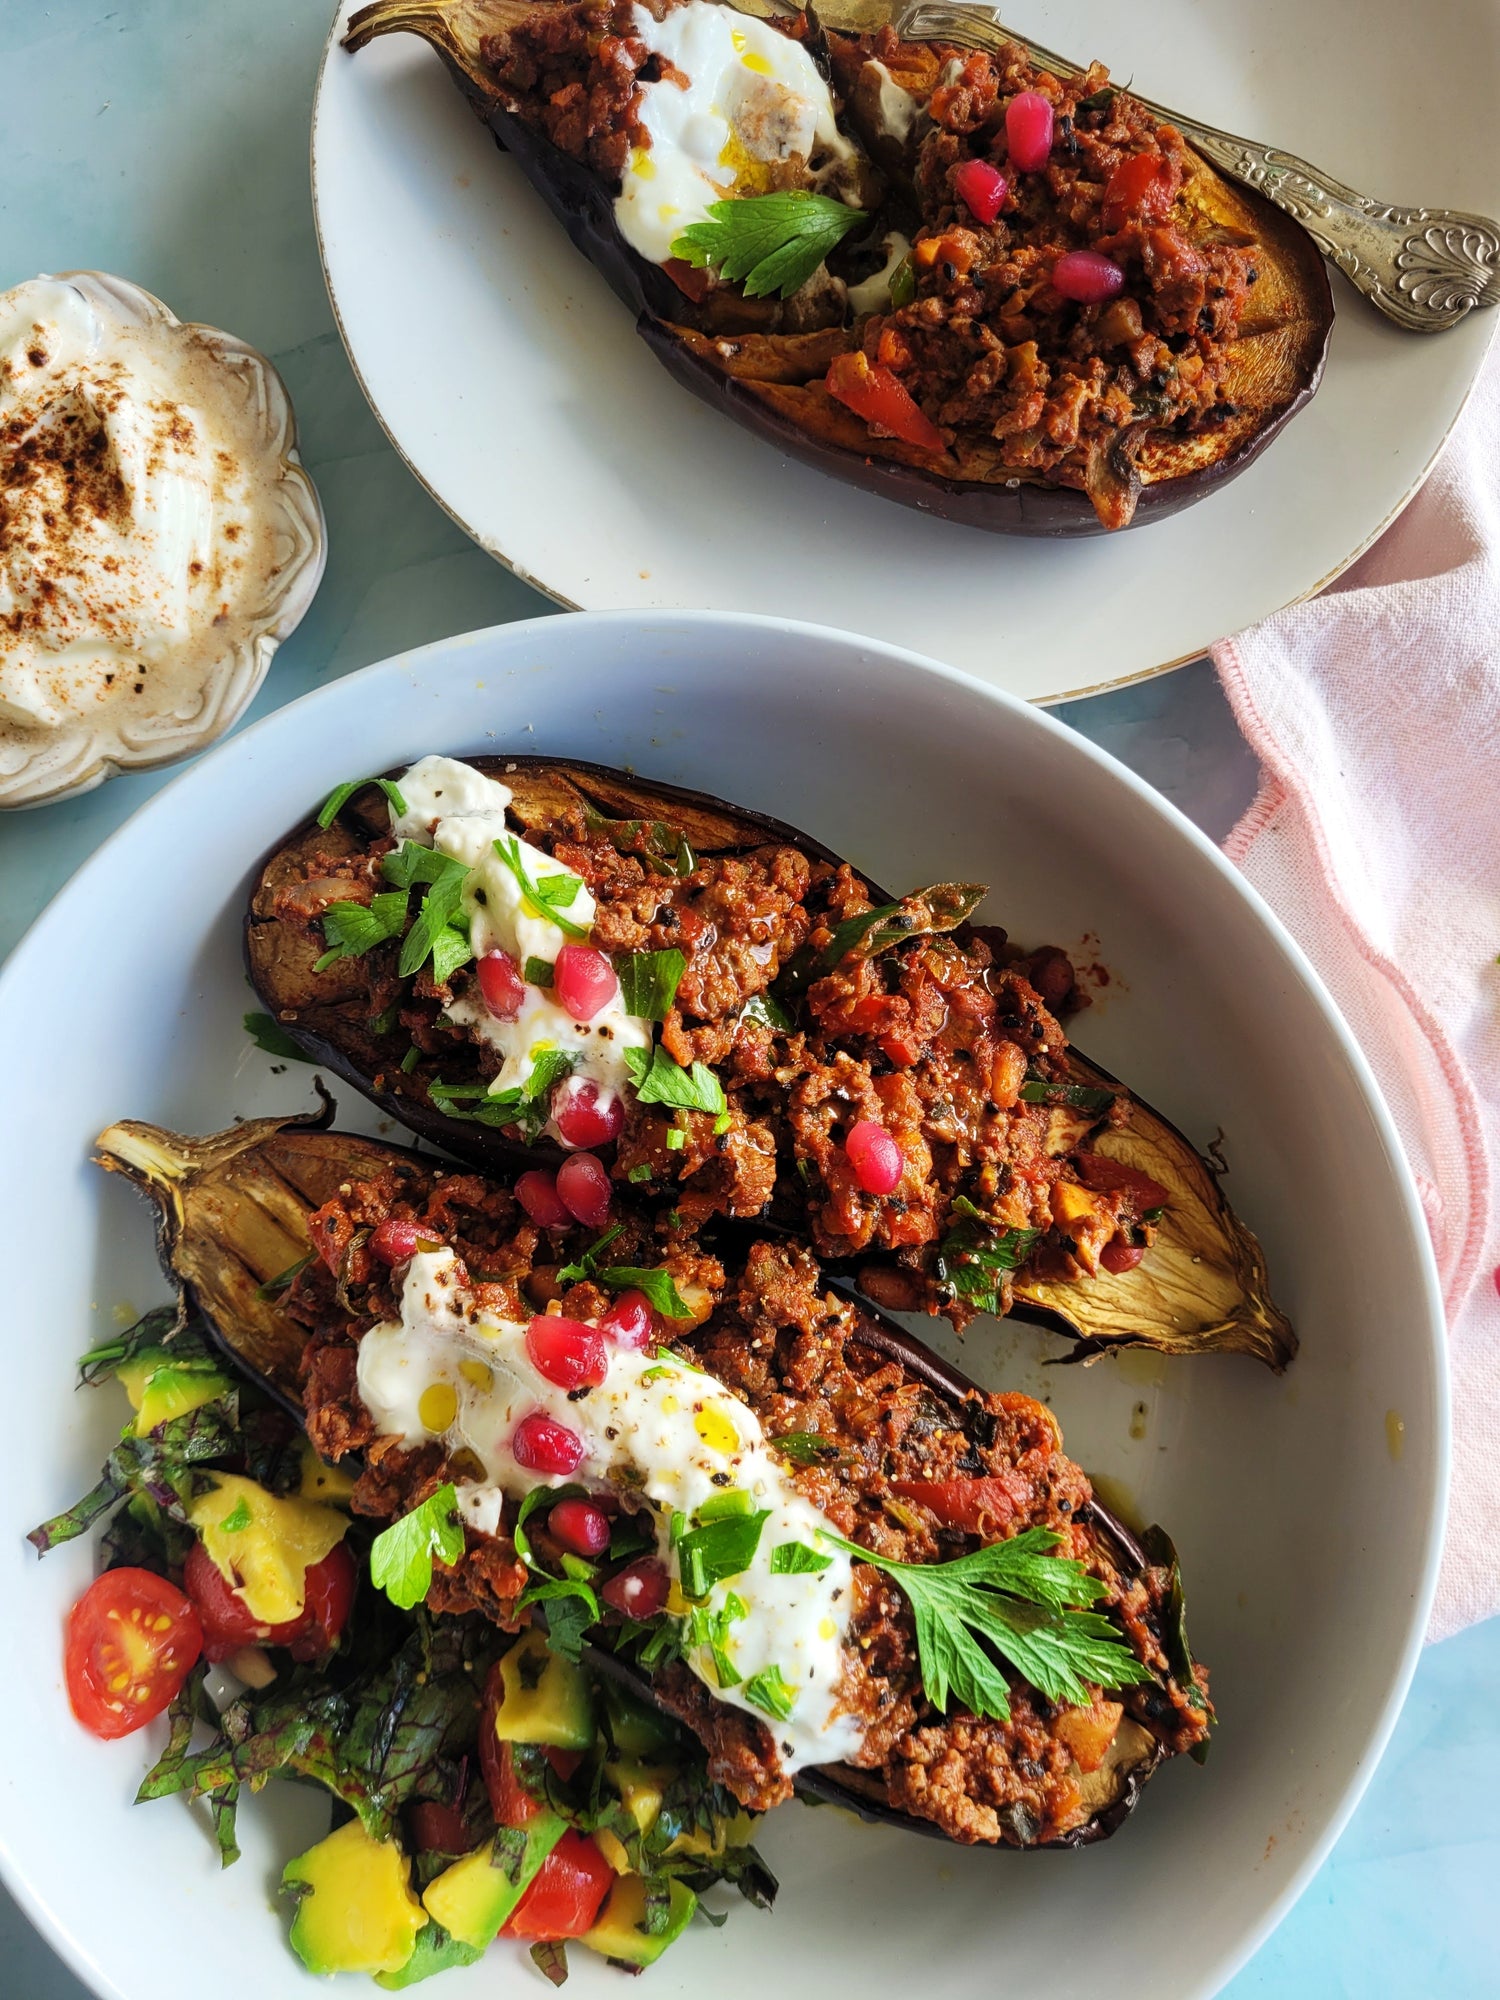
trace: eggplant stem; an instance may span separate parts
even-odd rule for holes
[[[352,15],[342,46],[353,54],[377,38],[394,33],[411,33],[420,37],[455,64],[477,89],[492,98],[496,95],[494,83],[482,64],[480,49],[483,36],[503,32],[536,9],[530,0],[375,0]]]

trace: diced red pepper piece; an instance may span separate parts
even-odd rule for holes
[[[915,402],[905,387],[889,369],[872,364],[861,351],[837,356],[829,368],[825,383],[828,393],[872,427],[919,449],[942,454],[947,450],[940,432]]]
[[[1106,188],[1101,214],[1102,228],[1107,235],[1120,230],[1132,222],[1154,223],[1163,220],[1171,209],[1181,183],[1180,173],[1175,163],[1164,155],[1153,153],[1138,153],[1122,159],[1112,173]]]

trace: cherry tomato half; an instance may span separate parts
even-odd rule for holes
[[[355,1562],[342,1542],[305,1573],[305,1608],[295,1619],[271,1626],[255,1619],[238,1590],[225,1579],[201,1543],[195,1544],[184,1566],[184,1586],[201,1620],[204,1652],[211,1661],[222,1661],[246,1645],[286,1646],[298,1660],[317,1660],[329,1651],[347,1622],[355,1585]]]
[[[593,1840],[570,1827],[564,1831],[502,1930],[502,1935],[553,1940],[579,1936],[592,1928],[615,1876],[613,1869]]]
[[[73,1606],[66,1625],[65,1676],[71,1705],[79,1721],[100,1738],[113,1739],[129,1734],[159,1715],[176,1695],[202,1652],[203,1638],[198,1615],[188,1597],[163,1578],[140,1568],[119,1568],[99,1577]]]

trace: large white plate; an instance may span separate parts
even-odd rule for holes
[[[118,1421],[117,1397],[74,1393],[72,1358],[120,1316],[164,1297],[143,1204],[87,1163],[92,1135],[121,1114],[198,1130],[310,1102],[310,1072],[272,1065],[246,1043],[239,915],[256,858],[336,781],[434,749],[555,749],[709,789],[802,823],[887,882],[988,878],[993,916],[1024,938],[1072,943],[1091,929],[1116,981],[1082,1025],[1083,1044],[1204,1141],[1223,1125],[1236,1202],[1263,1236],[1278,1292],[1305,1344],[1285,1381],[1234,1358],[1172,1364],[1129,1356],[1088,1369],[1048,1368],[1035,1330],[980,1326],[963,1346],[973,1373],[1053,1399],[1076,1457],[1124,1485],[1143,1517],[1167,1522],[1183,1547],[1192,1625],[1224,1718],[1207,1767],[1173,1765],[1113,1842],[1076,1856],[963,1851],[794,1807],[773,1817],[764,1844],[785,1885],[773,1918],[736,1908],[725,1932],[697,1931],[648,1976],[654,1994],[821,2000],[831,1991],[962,2000],[997,1991],[1130,2000],[1209,1995],[1265,1934],[1329,1846],[1384,1745],[1419,1646],[1441,1535],[1446,1419],[1440,1314],[1418,1207],[1366,1068],[1295,948],[1215,852],[1139,781],[1038,712],[887,647],[779,622],[648,615],[540,620],[449,641],[333,683],[231,740],[147,804],[54,902],[0,976],[0,1210],[6,1225],[6,1445],[0,1456],[0,1584],[10,1633],[0,1727],[0,1861],[22,1901],[86,1981],[119,2000],[249,2000],[320,1989],[289,1958],[270,1891],[282,1861],[319,1830],[320,1794],[275,1786],[248,1812],[245,1860],[221,1877],[206,1831],[179,1802],[131,1806],[148,1743],[96,1744],[70,1720],[61,1684],[61,1619],[93,1566],[81,1544],[36,1563],[21,1534],[89,1486]],[[443,1977],[447,2000],[476,2000],[523,1969],[502,1962]],[[618,1976],[578,1952],[573,1994],[619,1997]],[[1405,1419],[1405,1454],[1387,1451],[1387,1411]]]
[[[1488,312],[1434,338],[1399,333],[1335,278],[1338,317],[1324,387],[1264,456],[1230,487],[1174,519],[1115,537],[1054,546],[955,527],[853,489],[784,457],[675,385],[633,333],[631,320],[475,119],[430,49],[407,35],[388,38],[353,58],[337,47],[337,27],[323,68],[313,129],[314,200],[329,287],[351,357],[378,416],[415,472],[477,542],[566,605],[588,609],[675,606],[776,612],[851,628],[927,651],[1029,699],[1055,700],[1173,665],[1327,583],[1407,500],[1452,424],[1496,323]],[[1479,144],[1500,94],[1500,14],[1489,0],[1364,0],[1168,0],[1123,11],[1110,0],[1061,0],[1016,8],[1013,23],[1055,49],[1101,58],[1155,96],[1232,131],[1274,140],[1377,196],[1500,213],[1500,148]]]

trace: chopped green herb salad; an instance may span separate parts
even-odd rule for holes
[[[313,1973],[365,1972],[389,1990],[480,1959],[497,1938],[521,1942],[553,1984],[565,1980],[570,1942],[635,1972],[655,1962],[701,1912],[705,1892],[724,1885],[769,1908],[778,1886],[753,1845],[754,1821],[707,1772],[703,1749],[684,1729],[582,1660],[580,1634],[600,1613],[587,1582],[541,1570],[524,1600],[545,1608],[550,1629],[507,1634],[476,1612],[436,1616],[423,1606],[436,1561],[453,1564],[465,1548],[451,1484],[378,1533],[343,1512],[349,1480],[319,1462],[299,1429],[253,1385],[230,1372],[198,1324],[164,1308],[83,1358],[84,1382],[120,1381],[134,1417],[91,1493],[30,1537],[43,1554],[103,1523],[104,1572],[74,1607],[68,1634],[68,1688],[80,1721],[102,1735],[122,1735],[163,1714],[168,1726],[137,1798],[190,1800],[204,1810],[225,1867],[239,1860],[237,1812],[273,1778],[317,1784],[331,1797],[333,1831],[284,1865],[282,1883],[292,1948]],[[329,1552],[301,1570],[302,1609],[274,1622],[252,1595],[325,1543]],[[123,1618],[138,1634],[123,1648],[111,1635]],[[523,1524],[515,1546],[532,1556]]]

